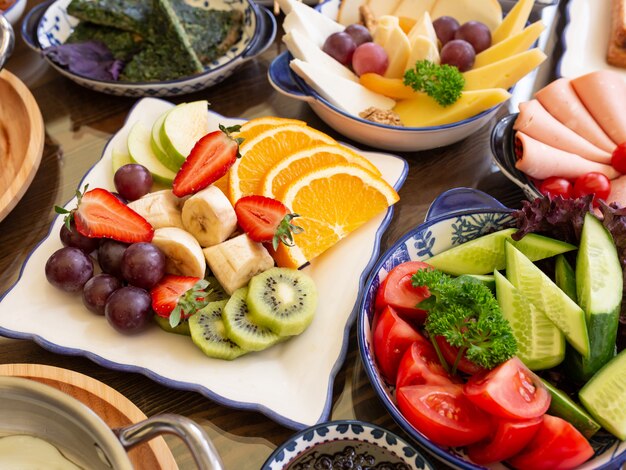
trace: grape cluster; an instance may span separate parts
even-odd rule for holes
[[[461,25],[456,19],[449,16],[443,16],[432,22],[438,39],[441,43],[442,47],[440,53],[441,63],[456,66],[462,72],[469,70],[474,64],[476,55],[491,46],[492,39],[490,31],[488,27],[482,23],[477,21],[469,21]]]
[[[356,74],[360,76],[365,73],[375,73],[383,75],[388,67],[389,62],[387,54],[383,47],[373,42],[373,39],[369,31],[365,26],[358,24],[352,24],[345,28],[344,32],[338,32],[330,35],[326,40],[323,46],[322,50],[342,64],[353,69]]]

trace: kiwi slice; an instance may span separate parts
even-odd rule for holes
[[[317,306],[317,291],[314,281],[308,276],[300,271],[292,269],[275,267],[253,277],[250,282],[247,300],[250,313],[250,319],[254,322],[269,329],[282,336],[287,336],[300,334],[308,327],[312,320]]]
[[[230,360],[234,359],[248,352],[239,346],[228,338],[225,331],[224,323],[222,319],[222,311],[229,300],[210,302],[210,303],[190,317],[188,321],[191,337],[193,341],[207,356],[215,358]]]
[[[189,336],[190,334],[189,323],[187,319],[182,320],[179,325],[173,328],[171,326],[168,319],[155,314],[153,317],[158,326],[166,332]]]
[[[267,348],[277,343],[281,339],[280,336],[270,330],[255,323],[250,320],[247,302],[248,288],[242,287],[234,292],[224,308],[222,315],[227,336],[242,348],[252,351],[259,351]]]

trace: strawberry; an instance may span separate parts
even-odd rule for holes
[[[235,205],[235,212],[240,226],[252,240],[259,242],[272,242],[272,247],[276,250],[280,241],[288,246],[294,246],[293,234],[301,233],[303,229],[291,223],[292,219],[299,216],[298,214],[292,214],[286,206],[281,202],[275,199],[257,195],[241,197]]]
[[[236,139],[231,137],[230,133],[239,131],[240,125],[226,128],[220,124],[219,130],[209,133],[196,142],[189,155],[174,178],[173,185],[173,192],[176,196],[181,197],[193,194],[205,188],[226,174],[239,156],[239,146],[243,139]]]
[[[83,194],[76,192],[78,203],[77,208],[69,211],[56,205],[56,212],[62,214],[68,214],[64,222],[69,229],[72,218],[78,232],[85,237],[94,238],[108,238],[127,243],[149,242],[153,239],[154,230],[150,223],[140,215],[118,199],[115,195],[105,189],[99,188],[87,191],[88,185],[85,185]]]
[[[182,319],[188,318],[202,308],[207,305],[208,301],[207,299],[209,292],[206,290],[209,284],[206,280],[196,277],[183,276],[167,274],[150,290],[150,294],[152,301],[152,309],[158,315],[165,318],[169,318],[170,326],[174,327],[178,325]]]

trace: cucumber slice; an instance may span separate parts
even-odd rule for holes
[[[521,291],[535,307],[546,315],[564,334],[568,342],[585,357],[589,354],[589,341],[584,313],[580,307],[574,302],[535,265],[510,243],[506,243],[506,259],[507,277],[512,284]]]
[[[469,274],[467,275],[463,275],[458,277],[457,279],[460,280],[467,278],[480,282],[490,289],[494,294],[496,291],[496,285],[494,275],[477,275]]]
[[[621,303],[622,299],[623,279],[622,270],[614,243],[610,234],[595,216],[587,214],[584,221],[576,267],[576,281],[578,300],[586,315],[590,344],[590,354],[588,358],[581,357],[573,351],[568,352],[566,360],[569,372],[578,380],[586,381],[614,356]]]
[[[161,163],[172,171],[176,172],[181,168],[176,163],[173,158],[170,157],[166,151],[161,141],[160,132],[166,117],[169,112],[169,110],[157,118],[152,127],[151,134],[151,140],[150,140],[152,151]]]
[[[576,278],[574,270],[566,259],[564,255],[559,255],[556,257],[555,270],[555,282],[560,289],[564,292],[575,302],[577,302],[576,283]]]
[[[525,295],[505,278],[501,273],[495,271],[496,296],[503,315],[507,320],[511,327],[518,346],[517,355],[524,364],[532,370],[539,370],[553,367],[561,363],[565,356],[565,341],[564,336],[558,328],[550,321],[546,315],[529,302]]]
[[[556,387],[546,380],[541,379],[543,383],[551,394],[551,401],[548,413],[561,418],[567,421],[575,427],[589,440],[601,427],[600,424],[593,419],[584,409],[570,398],[567,394]]]
[[[529,234],[516,243],[510,236],[517,230],[511,228],[492,233],[475,239],[449,249],[429,259],[428,263],[434,267],[448,274],[459,276],[463,274],[490,274],[494,271],[505,269],[505,255],[504,240],[508,241],[517,247],[533,261],[549,257],[569,251],[574,250],[576,246],[536,234]]]
[[[131,160],[146,167],[151,173],[155,181],[167,185],[171,185],[175,176],[175,173],[163,165],[157,158],[152,151],[150,143],[150,130],[145,127],[141,122],[137,122],[131,129],[128,136],[127,143]]]
[[[604,428],[622,440],[626,440],[626,385],[626,349],[605,364],[579,392],[579,398],[589,412]]]
[[[181,104],[169,111],[160,129],[160,140],[166,153],[173,160],[173,164],[179,168],[184,162],[193,147],[198,140],[209,132],[209,125],[208,102],[204,100],[194,102]]]

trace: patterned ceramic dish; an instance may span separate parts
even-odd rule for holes
[[[260,470],[287,470],[294,461],[305,453],[316,452],[320,454],[327,454],[332,445],[332,453],[336,452],[338,442],[345,441],[344,446],[359,446],[357,453],[366,452],[371,455],[383,448],[385,453],[390,453],[412,470],[432,470],[433,468],[427,460],[410,444],[390,431],[375,425],[359,421],[346,420],[323,423],[306,429],[293,436],[274,451]]]
[[[490,196],[477,190],[466,188],[456,188],[445,192],[435,199],[427,213],[425,222],[406,234],[381,257],[373,269],[367,282],[357,322],[359,348],[366,372],[377,394],[392,417],[409,436],[435,456],[455,468],[475,470],[485,468],[472,463],[461,449],[443,447],[435,444],[418,431],[403,417],[394,400],[394,387],[386,383],[379,373],[372,351],[371,323],[373,318],[376,290],[392,268],[404,262],[415,260],[427,261],[430,257],[452,247],[496,230],[512,226],[514,221],[510,215],[511,211]],[[626,442],[618,440],[607,433],[598,433],[591,439],[591,444],[595,450],[595,456],[579,468],[579,470],[600,469],[617,469],[626,459]],[[508,468],[501,464],[489,466],[495,470]]]
[[[188,0],[189,4],[225,10],[237,9],[242,11],[244,20],[242,37],[227,53],[215,61],[200,74],[173,80],[157,82],[126,82],[107,80],[96,80],[75,74],[59,66],[45,56],[47,62],[61,74],[87,88],[112,95],[136,97],[147,96],[174,96],[196,92],[221,82],[247,61],[262,53],[273,42],[276,32],[276,19],[267,9],[260,7],[250,0]],[[22,34],[29,47],[41,52],[48,47],[64,43],[78,20],[67,13],[66,9],[71,0],[58,0],[42,4],[30,11],[23,21]]]

